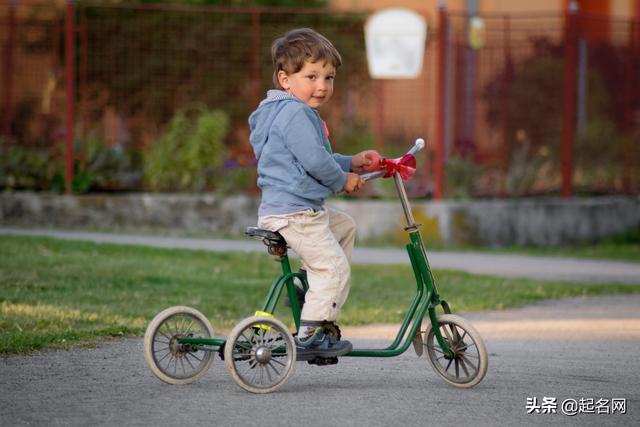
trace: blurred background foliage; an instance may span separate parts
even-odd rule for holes
[[[202,106],[198,106],[190,109],[177,112],[169,123],[165,131],[155,143],[144,151],[144,174],[145,180],[151,190],[204,191],[214,189],[217,180],[224,179],[220,170],[224,160],[223,140],[227,134],[229,123],[228,115],[221,110],[211,111]]]
[[[351,154],[379,144],[378,130],[384,128],[384,155],[395,158],[406,149],[407,141],[433,133],[433,102],[435,45],[428,45],[425,69],[430,71],[421,81],[374,81],[368,76],[363,31],[367,13],[329,11],[329,0],[154,0],[116,1],[75,1],[78,25],[75,182],[74,191],[255,191],[255,160],[248,141],[247,117],[272,85],[271,42],[292,27],[314,27],[336,43],[344,59],[331,105],[320,111],[331,131],[333,150]],[[523,37],[512,45],[514,57],[495,59],[508,50],[497,37],[475,53],[479,63],[474,98],[465,98],[465,63],[469,48],[460,38],[469,17],[452,13],[453,97],[445,167],[446,197],[456,198],[524,196],[558,194],[561,180],[564,51],[561,16],[544,17],[540,22],[549,27],[529,36],[531,17],[513,18],[510,22]],[[5,189],[62,190],[65,120],[63,14],[51,6],[28,9],[17,31],[18,50],[48,63],[41,94],[36,90],[16,100],[11,131],[13,141],[4,141],[0,147],[0,187]],[[624,166],[629,170],[633,189],[640,180],[640,145],[623,123],[626,112],[620,84],[640,64],[629,60],[627,45],[589,39],[587,52],[586,95],[574,145],[574,183],[577,194],[608,194],[628,191],[622,183]],[[426,163],[408,187],[410,196],[432,196],[433,154],[425,154]],[[479,132],[464,135],[467,102]],[[486,18],[487,29],[504,35],[503,18]],[[366,196],[386,197],[390,189],[386,184],[374,184]],[[631,97],[631,112],[638,111],[640,96]],[[387,114],[386,128],[379,123],[378,109]],[[627,21],[610,24],[624,29]],[[419,110],[418,118],[404,119]],[[438,39],[430,33],[428,43]]]

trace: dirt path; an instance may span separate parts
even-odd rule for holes
[[[483,313],[474,313],[464,314],[464,318],[470,321],[485,339],[518,339],[525,336],[529,339],[577,341],[600,339],[607,340],[640,341],[640,294],[591,298],[581,297],[547,301],[526,307]],[[380,324],[360,327],[343,327],[343,336],[358,339],[374,338],[379,339],[394,339],[401,325]]]

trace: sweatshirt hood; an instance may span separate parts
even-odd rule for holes
[[[261,102],[256,110],[250,115],[248,120],[250,127],[250,141],[253,147],[256,158],[259,159],[265,144],[267,141],[272,124],[282,107],[289,102],[302,102],[297,98],[282,90],[269,90],[265,99]]]

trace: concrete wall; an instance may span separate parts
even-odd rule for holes
[[[551,198],[454,202],[435,202],[413,201],[413,212],[416,222],[420,223],[425,237],[429,242],[447,245],[481,244],[494,246],[507,245],[555,245],[596,240],[640,226],[640,197],[611,197],[563,199]],[[255,225],[258,200],[248,196],[223,197],[215,194],[195,195],[131,194],[123,195],[88,195],[72,196],[22,192],[0,194],[0,225],[77,228],[134,228],[215,232],[239,234],[248,226]],[[404,241],[404,216],[399,202],[394,201],[333,199],[327,205],[351,213],[357,222],[359,240],[381,241],[390,240]]]

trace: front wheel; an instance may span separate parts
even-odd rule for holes
[[[155,316],[147,328],[144,338],[144,351],[145,359],[153,374],[161,380],[170,384],[186,384],[194,382],[203,376],[212,364],[214,358],[212,353],[192,345],[179,343],[177,338],[213,338],[213,329],[208,319],[196,309],[184,306],[175,306],[166,309]]]
[[[296,347],[292,336],[285,325],[280,321],[272,317],[253,316],[240,321],[231,331],[226,341],[224,354],[226,365],[234,381],[242,388],[253,393],[266,393],[273,392],[284,384],[291,374],[296,360]]]
[[[485,346],[481,336],[476,329],[459,316],[451,314],[446,314],[437,316],[439,330],[452,354],[446,354],[439,346],[430,320],[426,317],[427,326],[424,332],[424,346],[430,363],[434,369],[447,383],[460,388],[469,388],[478,384],[485,376],[488,365],[488,358]]]

